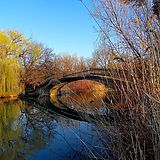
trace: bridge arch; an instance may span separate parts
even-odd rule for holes
[[[70,83],[73,82],[81,80],[88,80],[97,82],[105,86],[111,90],[114,90],[114,81],[112,77],[108,77],[107,80],[105,75],[105,77],[101,76],[89,75],[85,76],[73,77],[65,77],[59,80],[59,83],[58,83],[51,88],[50,91],[50,96],[52,99],[56,99],[59,97],[57,97],[61,88]]]
[[[48,96],[50,95],[50,91],[55,87],[56,89],[62,85],[61,87],[62,87],[64,82],[66,84],[68,83],[79,80],[90,80],[98,82],[104,84],[105,86],[114,90],[116,88],[115,86],[120,83],[124,83],[125,85],[126,81],[122,79],[124,78],[117,78],[116,74],[112,77],[108,70],[96,69],[97,70],[93,69],[94,70],[89,70],[75,73],[68,75],[59,79],[55,79],[55,77],[53,76],[50,77],[45,80],[41,84],[41,85],[34,87],[36,86],[32,86],[32,85],[25,88],[25,95],[30,96],[39,97]],[[60,86],[57,86],[58,85]]]

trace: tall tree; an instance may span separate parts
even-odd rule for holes
[[[18,58],[22,50],[21,41],[23,40],[23,36],[20,33],[11,31],[5,32],[1,31],[0,34],[0,76],[1,74],[0,81],[0,96],[4,96],[7,94],[15,94],[19,93],[20,89],[20,82],[19,84],[20,76],[20,71],[21,65]],[[18,37],[16,40],[15,37]]]

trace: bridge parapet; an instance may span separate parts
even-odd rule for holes
[[[78,72],[74,72],[76,73],[69,74],[63,77],[65,77],[80,76],[91,75],[105,75],[109,76],[110,74],[110,73],[109,69],[97,68],[90,68],[92,69],[85,70]]]

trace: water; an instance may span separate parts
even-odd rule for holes
[[[56,97],[55,90],[51,91],[51,100],[54,106],[61,107],[65,106],[78,112],[82,112],[87,114],[100,115],[105,115],[107,111],[106,109],[107,109],[105,100],[106,98],[106,93],[108,97],[110,92],[111,93],[103,84],[89,80],[78,80],[64,85],[59,91],[59,95],[60,96]]]
[[[94,159],[115,160],[120,157],[124,157],[128,159],[134,159],[135,153],[131,145],[131,143],[134,137],[133,132],[134,130],[135,138],[134,140],[137,144],[137,135],[140,135],[138,141],[139,145],[145,145],[144,154],[147,160],[154,156],[152,148],[152,132],[148,132],[145,129],[145,135],[143,128],[135,124],[139,124],[139,121],[134,121],[134,124],[127,118],[127,110],[124,110],[120,115],[113,111],[113,115],[114,121],[108,117],[112,114],[111,109],[108,113],[106,102],[105,104],[102,94],[95,95],[95,92],[73,93],[62,90],[61,95],[54,99],[53,97],[43,97],[38,99],[16,100],[0,99],[0,160],[74,160],[85,160]],[[116,115],[118,120],[116,122]]]
[[[0,104],[0,160],[45,160],[65,160],[63,159],[69,160],[73,159],[77,160],[84,159],[92,159],[96,157],[103,157],[107,159],[106,156],[112,157],[112,153],[108,150],[107,156],[103,151],[103,145],[98,135],[97,128],[96,124],[91,123],[84,121],[80,117],[69,110],[65,108],[59,108],[51,104],[49,100],[42,100],[42,99],[37,102],[36,100],[26,100],[28,101],[15,100],[3,103]],[[109,132],[106,141],[110,142],[110,135]]]

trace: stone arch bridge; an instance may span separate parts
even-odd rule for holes
[[[96,81],[105,85],[106,87],[114,89],[115,88],[115,84],[121,83],[125,83],[125,81],[121,78],[117,78],[116,74],[122,72],[120,71],[115,70],[115,73],[112,69],[112,73],[111,75],[111,70],[107,69],[103,69],[95,68],[96,69],[92,69],[81,71],[83,72],[78,72],[71,74],[69,74],[59,79],[55,79],[54,77],[50,77],[45,80],[41,85],[35,87],[31,86],[27,86],[25,90],[25,95],[28,96],[38,97],[49,96],[50,92],[51,89],[57,85],[62,84],[61,87],[68,83],[79,80],[91,80]]]

